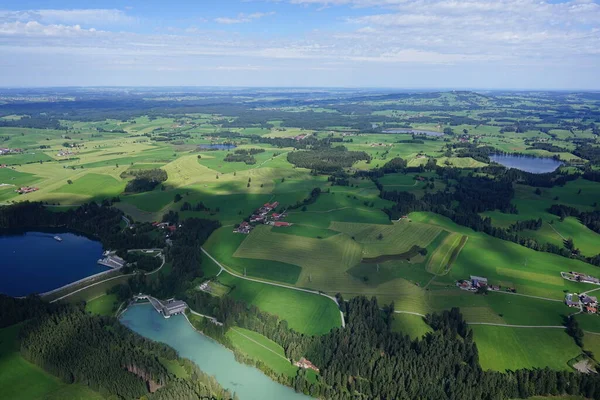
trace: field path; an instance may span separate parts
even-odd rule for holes
[[[565,329],[565,326],[530,325],[516,325],[496,323],[480,322],[473,322],[465,321],[470,325],[479,325],[500,326],[504,327],[523,328],[540,328],[561,329]],[[395,309],[394,313],[403,314],[409,314],[418,316],[425,317],[425,315],[420,313],[408,311],[396,310]],[[592,333],[600,335],[600,333],[588,332]]]
[[[235,277],[246,280],[268,285],[280,287],[288,289],[300,291],[304,292],[323,296],[333,301],[339,309],[338,302],[336,298],[319,291],[295,287],[282,284],[265,281],[259,279],[251,278],[238,274],[226,268],[211,255],[202,247],[201,248],[202,252],[208,256],[215,264],[221,268],[217,276],[224,271]],[[342,311],[340,309],[341,324],[344,329],[345,327],[345,322]]]
[[[271,349],[258,342],[246,335],[239,331],[233,327],[229,328],[233,331],[249,340],[265,349],[288,362],[290,362],[290,360],[274,351]]]
[[[552,230],[560,236],[563,240],[568,240],[565,237],[560,234],[560,232],[554,228],[553,224],[546,223],[552,228]]]
[[[520,293],[516,293],[501,291],[495,291],[492,293],[497,293],[504,294],[520,296],[532,298],[549,301],[558,302],[562,303],[563,301],[564,300],[554,299],[531,295],[522,294]],[[597,290],[599,289],[595,289],[593,290]]]
[[[355,209],[367,212],[373,212],[377,213],[381,210],[370,210],[358,207],[354,207],[348,206],[344,207],[333,209],[321,211],[289,211],[288,214],[305,213],[328,213],[342,210],[347,209]]]
[[[263,166],[266,163],[270,161],[283,155],[285,155],[289,153],[289,151],[280,154],[276,156],[271,158],[264,161],[260,164],[254,167],[253,169],[259,168]]]

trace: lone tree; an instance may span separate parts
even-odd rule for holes
[[[71,185],[73,183],[72,180],[68,179],[70,180],[67,180],[67,184]]]

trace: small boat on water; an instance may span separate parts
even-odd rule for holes
[[[58,236],[54,236],[54,239],[60,242],[62,242],[63,239],[62,238]]]

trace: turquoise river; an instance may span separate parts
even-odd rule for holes
[[[156,312],[149,303],[130,306],[120,317],[121,323],[142,336],[155,341],[165,343],[178,351],[179,355],[193,361],[204,372],[215,376],[219,383],[225,388],[236,393],[241,400],[267,400],[271,399],[290,400],[306,400],[310,397],[297,393],[290,388],[275,382],[263,374],[258,369],[237,362],[232,352],[211,339],[195,331],[182,314],[166,319]]]

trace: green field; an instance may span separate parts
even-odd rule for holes
[[[363,245],[363,258],[376,257],[382,255],[386,255],[399,254],[408,251],[412,246],[416,245],[425,248],[439,235],[442,230],[434,225],[424,224],[403,220],[392,225],[383,225],[337,222],[332,222],[329,229],[345,233],[351,237],[357,242]]]
[[[117,301],[117,297],[116,294],[112,294],[108,295],[104,295],[96,298],[86,303],[86,311],[87,311],[93,314],[102,315],[108,316],[114,314],[114,307]]]
[[[236,257],[234,254],[240,245],[247,237],[246,235],[232,232],[232,228],[223,227],[213,233],[204,246],[209,253],[227,267],[240,274],[263,279],[277,281],[289,284],[295,284],[300,276],[301,270],[300,266],[289,263],[272,260],[260,260],[249,258]]]
[[[83,195],[88,195],[92,192],[97,198],[106,197],[112,197],[117,196],[125,189],[125,183],[116,179],[109,175],[103,175],[90,173],[72,182],[72,184],[67,184],[55,190],[56,192]]]
[[[244,280],[223,272],[219,277],[218,281],[233,288],[229,295],[236,299],[256,306],[262,310],[271,313],[288,322],[288,326],[298,332],[311,335],[328,333],[331,329],[342,325],[338,307],[333,301],[323,296]],[[203,255],[203,264],[209,269],[215,270],[215,264],[207,257]]]
[[[409,314],[398,314],[398,313],[394,315],[392,325],[392,329],[397,332],[408,335],[413,339],[420,338],[426,334],[432,331],[431,327],[425,323],[424,319],[421,316]]]
[[[436,248],[427,265],[427,271],[436,275],[442,275],[448,272],[462,249],[468,238],[468,236],[464,236],[456,233],[452,233],[446,237],[440,246]]]
[[[483,369],[488,369],[500,371],[528,368],[539,368],[548,367],[558,370],[573,370],[566,364],[569,360],[577,356],[582,351],[569,336],[562,329],[552,329],[516,328],[478,325],[470,327],[474,330],[474,338],[479,351],[479,358]]]
[[[318,239],[274,233],[269,226],[263,225],[255,228],[241,244],[233,255],[237,257],[270,260],[301,266],[302,270],[297,284],[325,290],[338,282],[346,280],[345,271],[360,261],[361,255],[361,246],[345,235],[338,235],[325,239]]]
[[[296,376],[298,369],[285,356],[284,349],[276,343],[270,340],[264,336],[256,332],[238,327],[232,327],[227,331],[226,336],[231,342],[233,346],[251,358],[265,364],[268,367],[277,373],[286,375],[290,377]]]

